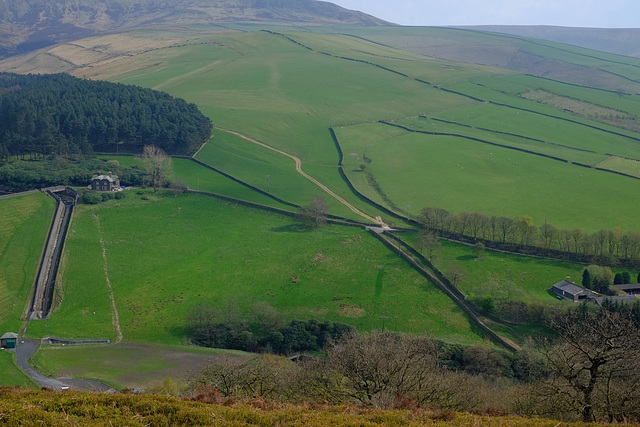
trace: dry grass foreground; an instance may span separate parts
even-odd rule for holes
[[[447,411],[422,409],[404,410],[382,410],[340,406],[321,405],[317,406],[284,404],[255,399],[244,402],[225,400],[219,403],[207,403],[169,396],[70,392],[57,392],[45,390],[32,391],[16,388],[0,387],[0,425],[45,426],[63,425],[84,426],[106,425],[119,426],[209,425],[224,426],[429,426],[583,426],[583,423],[561,423],[549,420],[483,416]]]

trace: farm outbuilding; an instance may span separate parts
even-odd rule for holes
[[[565,280],[563,280],[553,285],[552,289],[553,293],[560,297],[566,298],[571,300],[575,302],[584,301],[595,298],[598,294],[590,290],[580,286],[572,282]]]
[[[637,284],[624,284],[612,285],[611,288],[612,289],[623,292],[629,295],[635,295],[640,294],[640,283],[635,283]]]
[[[605,301],[606,300],[612,303],[633,304],[639,301],[638,297],[636,295],[627,294],[623,295],[607,296],[595,298],[595,302],[599,305],[602,306]]]
[[[117,191],[120,187],[120,181],[118,176],[113,174],[110,172],[106,175],[102,174],[94,175],[91,182],[91,189],[95,191]]]
[[[12,332],[8,332],[6,333],[0,337],[0,348],[3,348],[12,349],[16,348],[18,335]]]

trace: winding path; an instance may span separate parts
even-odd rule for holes
[[[302,163],[299,158],[279,149],[275,148],[241,133],[216,126],[215,128],[228,133],[233,134],[247,141],[278,153],[290,158],[295,162],[296,171],[308,180],[312,182],[333,198],[337,200],[353,212],[371,222],[376,223],[381,225],[382,229],[388,230],[391,228],[384,223],[381,217],[374,218],[361,211],[323,184],[302,170]]]

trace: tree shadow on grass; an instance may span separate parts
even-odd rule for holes
[[[473,255],[465,255],[457,257],[457,260],[462,261],[470,261],[475,259],[476,257]]]
[[[310,231],[314,228],[303,224],[290,224],[284,226],[272,228],[271,231],[276,232],[306,232]]]

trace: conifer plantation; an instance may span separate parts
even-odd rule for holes
[[[66,157],[89,154],[102,151],[140,153],[144,145],[153,144],[170,154],[190,154],[209,138],[212,126],[210,119],[201,114],[195,105],[161,92],[135,86],[99,81],[84,80],[64,74],[40,75],[23,75],[0,73],[0,160],[12,156],[47,156],[54,155]]]

